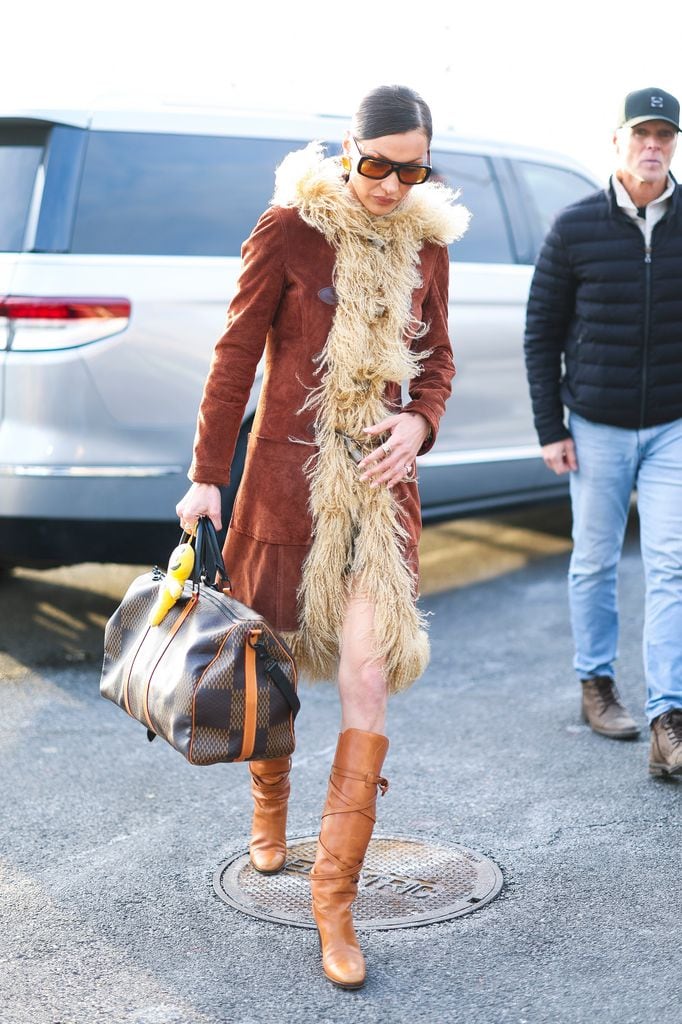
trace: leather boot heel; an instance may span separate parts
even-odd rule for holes
[[[254,802],[254,809],[252,825],[252,834],[249,850],[251,863],[256,870],[263,874],[274,874],[282,870],[286,861],[286,827],[290,782],[291,759],[287,757],[268,760],[248,762],[251,775],[251,789]]]
[[[353,925],[351,906],[356,896],[360,872],[375,823],[377,788],[384,794],[389,783],[379,774],[389,745],[386,736],[349,728],[340,735],[330,777],[326,803],[324,808],[315,864],[310,875],[314,918],[318,927],[324,974],[337,986],[348,989],[360,988],[365,982],[365,963]]]

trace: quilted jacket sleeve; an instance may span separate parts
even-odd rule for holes
[[[448,328],[449,257],[447,247],[439,246],[435,261],[435,265],[429,289],[422,306],[422,319],[430,325],[427,334],[417,342],[415,347],[419,352],[427,349],[430,353],[423,363],[422,373],[410,382],[409,391],[411,401],[404,406],[403,412],[420,413],[429,423],[430,433],[420,450],[420,455],[429,451],[435,442],[440,421],[445,409],[445,404],[451,393],[451,383],[455,370]]]
[[[235,294],[228,311],[226,329],[216,344],[199,411],[192,463],[188,474],[191,481],[221,485],[229,483],[231,464],[246,405],[271,325],[275,317],[285,284],[285,235],[277,209],[272,207],[263,214],[242,249],[242,267]]]
[[[541,446],[562,440],[570,435],[564,423],[564,415],[560,392],[562,372],[562,358],[568,329],[574,316],[576,284],[569,257],[561,233],[560,218],[550,231],[540,251],[530,289],[527,312],[524,351],[535,424]]]

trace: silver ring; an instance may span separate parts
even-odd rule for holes
[[[389,444],[385,442],[381,444],[381,447],[384,452],[386,456],[389,456],[391,452],[391,448]]]

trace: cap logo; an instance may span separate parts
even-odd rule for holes
[[[650,104],[652,108],[661,108],[664,106],[664,102],[663,97],[659,96],[651,96],[650,100]]]

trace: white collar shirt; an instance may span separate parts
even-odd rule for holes
[[[618,206],[630,217],[635,221],[643,233],[647,250],[651,248],[651,239],[654,226],[660,221],[669,208],[673,191],[675,187],[675,181],[668,174],[667,185],[662,195],[648,203],[644,209],[645,216],[641,217],[635,204],[624,186],[615,174],[610,178]]]

